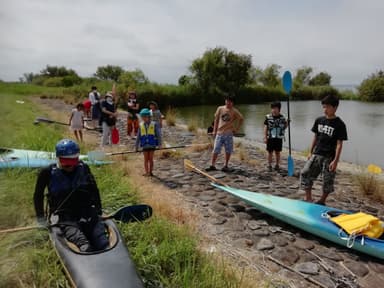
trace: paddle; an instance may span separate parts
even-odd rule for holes
[[[294,163],[293,159],[291,155],[291,143],[290,124],[290,106],[289,102],[290,94],[292,87],[292,77],[290,72],[286,71],[283,75],[283,87],[285,91],[288,95],[287,99],[287,103],[288,123],[288,143],[289,147],[288,164],[288,176],[293,176],[294,172]]]
[[[367,168],[368,172],[375,174],[381,174],[382,172],[382,168],[374,164],[369,164]]]
[[[234,133],[233,136],[236,137],[245,137],[245,133]],[[209,135],[213,135],[213,133],[206,133]]]
[[[119,209],[113,213],[108,215],[103,215],[102,220],[113,219],[124,223],[139,222],[143,221],[151,217],[153,211],[151,206],[143,204],[138,204],[140,205],[135,205],[125,206]],[[0,230],[0,234],[14,232],[25,231],[35,229],[46,229],[50,227],[39,225],[31,226],[12,228],[8,229]],[[58,225],[56,224],[51,226]]]
[[[188,159],[184,159],[184,167],[186,170],[196,172],[208,178],[214,182],[223,186],[228,186],[228,185],[214,177],[203,171],[199,169]]]
[[[132,151],[128,151],[114,152],[106,153],[102,151],[92,151],[88,152],[87,156],[90,161],[99,161],[103,160],[108,156],[121,155],[125,154],[138,153],[142,152],[142,150],[137,151],[135,150],[130,150]],[[198,145],[207,145],[210,143],[204,143],[202,144],[196,144],[186,145],[174,146],[157,149],[156,150],[156,151],[161,150],[167,150],[171,149],[184,148],[193,146]]]
[[[52,123],[56,124],[68,126],[70,125],[67,123],[51,120],[43,117],[37,117],[34,122],[35,125],[39,124],[41,122],[45,123],[54,124]],[[91,128],[87,127],[85,127],[85,129],[90,130],[100,131],[100,129]]]

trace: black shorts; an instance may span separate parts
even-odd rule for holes
[[[270,138],[266,140],[268,141],[267,142],[266,149],[268,152],[278,151],[276,152],[281,152],[282,150],[282,148],[283,140],[279,138]]]

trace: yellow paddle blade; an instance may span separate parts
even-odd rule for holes
[[[382,171],[381,167],[378,166],[373,164],[369,164],[367,168],[368,172],[375,174],[381,174],[382,172]]]
[[[184,165],[185,169],[190,170],[188,171],[193,171],[195,168],[192,162],[188,159],[184,159]]]

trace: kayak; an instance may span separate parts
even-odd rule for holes
[[[56,226],[50,227],[50,237],[54,245],[56,251],[64,266],[68,279],[73,287],[84,288],[103,288],[107,287],[122,288],[140,288],[144,287],[142,282],[136,271],[135,266],[130,257],[129,253],[115,224],[112,220],[106,220],[105,223],[109,233],[110,244],[108,248],[102,251],[90,252],[80,252],[74,244],[67,241],[62,235],[60,228]]]
[[[38,168],[48,166],[57,162],[55,152],[40,151],[19,149],[7,148],[0,148],[0,169],[7,168]],[[80,155],[80,159],[86,163],[92,165],[101,165],[113,163],[110,161],[95,160],[89,161],[87,155]]]
[[[310,233],[333,242],[372,256],[377,258],[384,259],[384,240],[369,237],[360,235],[352,238],[343,230],[328,218],[342,214],[351,214],[355,212],[333,208],[308,202],[261,193],[253,192],[220,185],[212,183],[213,186],[229,193],[241,199],[255,208],[284,222]]]

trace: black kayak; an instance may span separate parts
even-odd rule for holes
[[[106,227],[108,227],[110,243],[109,247],[105,250],[93,252],[80,252],[75,245],[69,242],[63,237],[60,228],[56,226],[50,227],[50,236],[58,255],[62,262],[69,280],[74,287],[83,288],[103,288],[107,287],[114,288],[142,288],[143,284],[137,273],[133,262],[118,230],[115,224],[112,220],[105,220]]]

